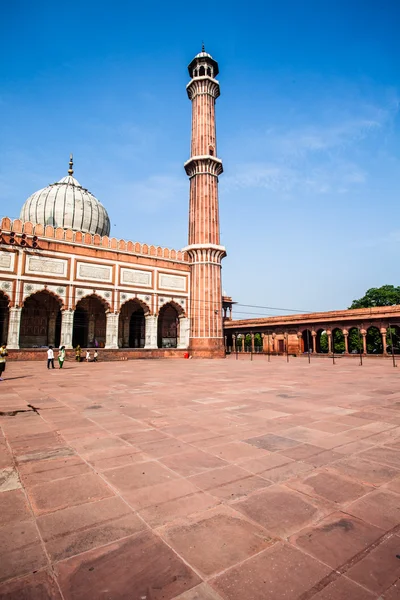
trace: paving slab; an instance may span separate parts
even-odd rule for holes
[[[0,598],[3,600],[62,600],[62,598],[56,581],[48,570],[42,570],[29,575],[25,577],[11,580],[0,586]]]
[[[375,491],[356,501],[346,508],[346,512],[358,517],[383,529],[387,532],[400,524],[400,507],[399,496],[389,490],[381,489]]]
[[[364,557],[346,571],[346,576],[356,582],[373,592],[381,594],[393,585],[400,577],[400,561],[398,557],[400,554],[400,536],[394,535],[382,541],[379,545],[372,549],[370,553]]]

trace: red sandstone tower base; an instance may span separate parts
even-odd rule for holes
[[[225,357],[225,352],[223,332],[221,274],[221,260],[226,254],[225,248],[220,244],[218,193],[218,177],[223,171],[222,162],[216,155],[215,101],[220,94],[219,82],[214,78],[218,75],[218,64],[207,52],[203,50],[193,59],[188,68],[191,80],[187,86],[187,92],[192,104],[192,122],[191,157],[185,164],[185,170],[190,179],[189,244],[186,250],[191,258],[191,296],[190,317],[191,323],[189,348],[193,356],[206,358]]]

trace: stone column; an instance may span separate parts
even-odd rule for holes
[[[21,311],[22,309],[18,307],[10,307],[9,310],[9,316],[7,344],[9,349],[19,349],[19,337],[20,331]]]
[[[381,328],[380,331],[382,337],[383,355],[387,355],[387,341],[386,337],[387,333],[387,329],[385,328]]]
[[[251,350],[253,354],[255,351],[255,344],[254,333],[251,333]]]
[[[297,334],[298,340],[298,352],[300,356],[302,353],[302,332],[299,331]]]
[[[272,333],[272,353],[275,353],[276,349],[275,346],[275,342],[276,334],[274,333]]]
[[[190,322],[189,318],[185,317],[180,317],[179,322],[179,337],[177,346],[178,348],[187,349],[189,346],[190,326]]]
[[[242,334],[242,351],[244,354],[245,350],[245,344],[246,334]]]
[[[55,336],[56,318],[56,314],[55,312],[51,312],[49,317],[48,326],[48,337],[47,335],[48,340],[48,344],[50,347],[50,345],[54,347],[55,343]]]
[[[129,317],[125,317],[123,318],[122,329],[122,346],[125,348],[129,347],[129,335],[130,323],[130,319]]]
[[[343,336],[344,336],[345,350],[345,354],[349,354],[349,349],[348,340],[349,332],[346,330],[342,330]]]
[[[235,354],[236,350],[236,336],[234,333],[232,336],[232,342],[233,346],[232,350]]]
[[[317,333],[314,331],[311,332],[312,338],[312,348],[313,354],[316,354],[317,352]]]
[[[61,314],[62,316],[61,323],[61,327],[60,346],[65,346],[66,349],[72,349],[73,328],[74,314],[74,310],[63,310]]]
[[[367,355],[367,343],[366,341],[367,331],[363,329],[361,329],[360,332],[362,337],[363,349],[363,354]]]
[[[106,315],[106,340],[105,349],[118,349],[118,327],[119,313],[107,312]],[[94,339],[93,338],[88,339]]]
[[[145,349],[157,349],[157,323],[158,321],[157,316],[149,315],[145,315]]]
[[[328,341],[328,353],[332,353],[332,346],[333,348],[332,339],[332,332],[329,330],[327,330],[326,333],[327,333]]]

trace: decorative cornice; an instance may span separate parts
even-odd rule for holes
[[[201,244],[193,244],[189,245],[182,250],[188,254],[191,264],[213,264],[220,265],[221,261],[226,255],[226,251],[225,247],[219,245],[213,244]]]
[[[215,99],[220,96],[220,86],[218,80],[214,79],[209,76],[203,76],[199,77],[195,77],[187,84],[186,88],[189,99],[192,100],[199,95],[210,95]]]
[[[213,175],[217,177],[222,174],[223,170],[222,160],[216,157],[209,155],[201,155],[199,156],[194,156],[184,163],[184,167],[187,174],[190,178],[196,175],[203,174]]]

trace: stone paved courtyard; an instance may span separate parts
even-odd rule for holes
[[[6,381],[0,383],[1,436],[0,443],[0,598],[11,600],[82,599],[133,600],[366,600],[373,599],[398,600],[400,592],[400,370],[392,367],[390,362],[370,359],[360,368],[356,359],[340,359],[335,366],[327,359],[291,359],[258,357],[252,362],[247,358],[209,361],[177,360],[79,364],[68,362],[63,370],[47,371],[45,363],[8,363]]]

